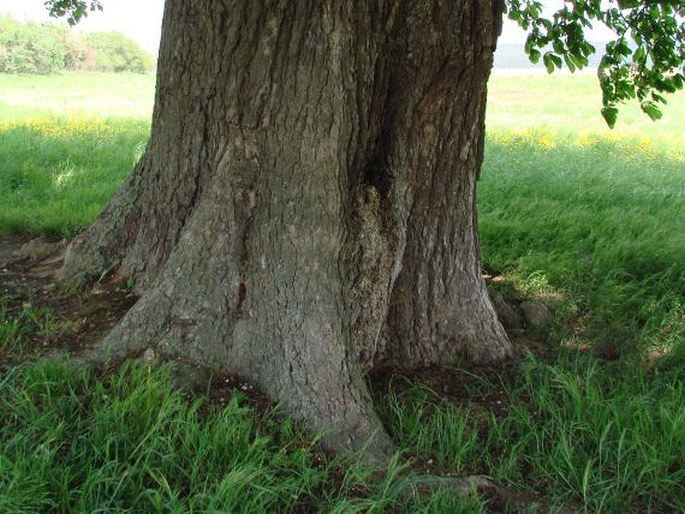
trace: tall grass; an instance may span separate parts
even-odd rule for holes
[[[404,446],[427,458],[438,458],[443,465],[460,473],[487,473],[520,489],[543,489],[558,504],[576,502],[589,512],[682,511],[685,507],[685,459],[684,360],[666,369],[614,368],[582,355],[567,353],[551,366],[530,355],[500,380],[478,380],[464,371],[461,380],[472,384],[473,398],[490,399],[477,403],[453,404],[421,385],[409,388],[400,395],[389,395],[382,406],[389,415],[391,432]],[[494,411],[489,403],[499,403]]]
[[[25,232],[67,236],[81,229],[93,220],[132,168],[145,149],[150,123],[146,120],[92,119],[48,117],[0,124],[0,202],[4,206],[0,212],[0,232]]]
[[[0,377],[0,511],[9,513],[44,512],[262,512],[311,511],[334,512],[481,512],[488,506],[477,500],[459,500],[446,493],[420,498],[406,494],[403,466],[395,458],[380,478],[367,468],[330,459],[297,426],[269,410],[258,412],[238,390],[224,391],[225,397],[187,396],[170,386],[169,368],[152,369],[142,365],[129,365],[103,376],[53,363],[14,368]],[[519,490],[545,493],[552,506],[575,504],[590,512],[646,511],[673,512],[685,509],[685,412],[682,407],[684,361],[662,368],[617,371],[584,356],[567,354],[552,366],[531,356],[499,378],[460,372],[472,395],[455,404],[419,384],[384,398],[380,411],[399,446],[458,474],[485,473]]]
[[[655,346],[671,347],[685,337],[685,234],[681,223],[685,216],[685,152],[683,148],[655,149],[648,139],[609,138],[590,135],[566,137],[547,131],[495,132],[490,134],[480,189],[480,226],[485,266],[500,271],[526,293],[540,296],[555,304],[577,328],[576,332],[620,349]]]
[[[239,394],[234,395],[221,410],[200,398],[186,402],[180,393],[171,389],[166,371],[129,366],[96,382],[86,372],[53,365],[43,365],[13,371],[1,382],[4,418],[0,423],[3,445],[0,487],[0,511],[5,512],[76,512],[109,511],[166,512],[197,511],[229,512],[241,509],[257,512],[290,508],[306,500],[325,478],[325,472],[312,467],[312,450],[287,442],[302,439],[289,423],[279,426],[283,442],[277,446],[269,433],[274,422],[266,419],[261,424]]]
[[[460,500],[443,495],[421,500],[405,494],[396,459],[391,463],[383,479],[372,480],[371,470],[358,464],[349,465],[325,457],[294,423],[275,417],[273,411],[257,413],[241,393],[228,391],[225,399],[210,400],[203,395],[188,398],[170,385],[169,368],[153,369],[140,365],[128,365],[103,377],[95,377],[83,369],[71,369],[59,364],[44,364],[12,369],[0,379],[0,404],[4,416],[0,420],[0,511],[4,513],[143,512],[384,512],[395,508],[415,512],[441,512],[444,507],[453,512],[476,512],[482,508],[478,500]]]

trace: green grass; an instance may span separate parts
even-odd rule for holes
[[[0,297],[0,361],[7,359],[16,361],[26,359],[39,353],[45,348],[37,348],[31,344],[33,340],[39,340],[47,343],[57,339],[69,330],[73,330],[75,326],[75,320],[64,320],[55,315],[54,311],[47,307],[40,304],[36,305],[25,299],[19,303],[17,297],[12,298],[8,293]]]
[[[23,313],[18,315],[9,308],[6,298],[0,296],[0,356],[12,356],[21,357],[26,353],[25,337],[29,329],[27,328]]]
[[[397,461],[391,464],[384,479],[373,481],[369,470],[360,465],[349,466],[325,457],[292,422],[276,419],[273,409],[258,414],[242,394],[230,391],[223,402],[211,401],[201,394],[189,399],[170,385],[168,368],[150,369],[141,365],[128,365],[103,377],[52,363],[15,368],[0,378],[0,445],[0,509],[3,513],[94,512],[277,512],[304,510],[327,512],[381,512],[402,507],[414,512],[438,512],[444,507],[454,512],[472,512],[481,505],[476,501],[461,501],[441,495],[420,502],[404,494]]]
[[[305,509],[324,512],[483,512],[487,506],[476,500],[458,500],[444,493],[421,499],[404,494],[406,480],[399,460],[394,460],[380,481],[361,465],[349,466],[325,456],[298,427],[272,411],[257,412],[240,392],[225,390],[226,397],[212,400],[204,395],[186,396],[171,386],[167,368],[151,369],[137,363],[97,378],[85,370],[50,363],[13,368],[0,377],[0,511],[10,513],[42,512],[277,512]],[[420,384],[384,398],[380,409],[399,446],[458,474],[486,473],[520,491],[545,492],[553,505],[576,503],[591,512],[637,511],[672,512],[685,509],[685,412],[682,405],[685,359],[657,369],[612,369],[584,356],[566,354],[551,366],[531,356],[499,379],[461,372],[470,394],[482,403],[450,403]],[[486,403],[503,402],[506,408],[493,413]]]
[[[502,376],[500,382],[479,378],[464,372],[461,380],[469,385],[474,398],[496,398],[507,407],[498,415],[476,403],[452,404],[421,385],[412,387],[399,396],[390,394],[383,407],[389,414],[391,431],[397,440],[426,458],[436,458],[444,465],[458,473],[484,472],[521,490],[542,489],[557,502],[577,502],[591,512],[635,512],[638,507],[648,510],[682,512],[685,507],[685,426],[683,362],[666,370],[629,369],[600,365],[592,358],[565,353],[552,366],[530,356],[509,375]]]
[[[661,123],[653,124],[633,106],[622,110],[617,131],[608,131],[599,116],[599,93],[593,75],[513,77],[494,74],[490,87],[486,157],[479,189],[479,218],[485,268],[500,275],[497,287],[507,296],[541,299],[553,308],[556,320],[538,334],[548,349],[546,359],[530,355],[505,370],[480,374],[452,370],[466,392],[455,399],[437,394],[421,383],[402,384],[380,399],[379,408],[402,453],[432,460],[452,474],[486,473],[518,490],[547,495],[554,506],[571,501],[589,512],[677,512],[685,510],[685,389],[685,211],[685,95],[672,98]],[[309,510],[327,512],[485,512],[488,506],[479,500],[459,501],[444,492],[420,499],[403,495],[405,460],[397,458],[380,480],[358,464],[350,467],[320,454],[313,440],[271,410],[261,411],[239,393],[227,391],[225,402],[199,395],[189,398],[169,386],[168,371],[133,365],[99,376],[53,364],[23,365],[0,372],[0,512],[204,512],[240,510],[262,512]],[[69,236],[88,224],[130,170],[147,140],[154,78],[93,74],[67,74],[55,77],[0,77],[0,231]],[[0,301],[0,351],[20,358],[29,353],[30,340],[42,331],[58,332],[49,313],[27,304],[17,311]],[[599,361],[592,349],[614,349],[616,361]]]
[[[685,232],[685,148],[668,150],[654,149],[648,140],[612,139],[591,135],[566,137],[547,131],[519,133],[497,131],[490,134],[480,188],[480,225],[485,266],[503,273],[518,289],[553,303],[578,329],[576,333],[622,350],[673,346],[685,336]]]
[[[148,139],[154,89],[154,75],[99,73],[65,73],[51,76],[13,76],[0,74],[0,189],[0,233],[23,232],[61,236],[73,235],[94,219],[142,154]]]
[[[73,234],[92,221],[126,176],[144,150],[149,130],[148,120],[89,119],[53,117],[49,118],[35,118],[25,122],[14,121],[0,126],[0,201],[3,206],[0,216],[0,233],[25,232],[65,236]]]

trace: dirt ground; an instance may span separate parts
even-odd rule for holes
[[[120,284],[106,277],[91,289],[82,290],[55,282],[54,273],[58,270],[62,262],[64,251],[64,242],[43,240],[24,236],[5,236],[0,239],[0,295],[10,316],[20,316],[28,312],[43,319],[26,319],[40,327],[31,333],[25,357],[31,358],[60,353],[76,353],[90,346],[110,330],[137,299]],[[0,361],[7,360],[7,356],[0,355]]]

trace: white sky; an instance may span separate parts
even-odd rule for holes
[[[97,12],[89,13],[88,17],[80,22],[77,29],[87,31],[117,30],[139,43],[145,49],[153,54],[157,53],[161,29],[161,25],[164,0],[103,0],[104,12]],[[13,18],[21,20],[34,20],[38,21],[51,20],[47,14],[44,5],[44,0],[0,0],[0,14],[10,14]],[[499,42],[506,43],[523,43],[526,34],[512,22],[505,19],[504,30]],[[607,40],[607,32],[599,30],[589,33],[590,40]],[[555,10],[562,6],[564,0],[543,0],[543,4]]]

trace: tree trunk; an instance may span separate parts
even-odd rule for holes
[[[363,375],[375,366],[391,364],[407,367],[447,362],[463,355],[482,362],[508,357],[511,346],[495,315],[480,274],[475,215],[475,183],[482,160],[486,87],[501,14],[500,3],[488,0],[273,1],[166,0],[151,138],[146,152],[132,174],[96,222],[69,245],[64,274],[95,276],[114,268],[120,277],[134,277],[141,298],[99,346],[113,358],[151,347],[168,358],[182,358],[250,379],[315,431],[324,431],[324,444],[336,451],[367,450],[367,455],[384,456],[392,446],[373,409]]]

